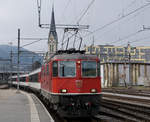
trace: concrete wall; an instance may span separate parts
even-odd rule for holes
[[[130,75],[131,79],[129,82],[129,64],[127,63],[105,63],[101,64],[101,75],[102,83],[102,87],[110,87],[123,86],[128,85],[126,86],[132,85],[136,85],[136,86],[140,85],[145,86],[150,86],[150,64],[136,63],[131,63],[131,70]]]

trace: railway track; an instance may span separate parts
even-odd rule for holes
[[[127,98],[126,96],[126,98],[122,96],[122,97],[108,95],[104,95],[102,100],[100,108],[101,107],[99,115],[89,118],[81,118],[77,119],[69,118],[63,118],[58,115],[55,111],[51,110],[49,105],[43,101],[42,100],[39,95],[39,98],[47,109],[50,114],[54,120],[54,122],[129,122],[127,121],[134,122],[149,122],[150,120],[150,104],[148,105],[144,104],[147,102],[149,102],[149,100],[148,98],[146,102],[142,102],[145,100],[141,99],[140,102],[138,97],[137,102],[135,98],[133,100],[131,97]]]
[[[143,106],[139,106],[139,104],[132,103],[125,101],[104,97],[101,103],[101,110],[99,114],[99,115],[89,118],[81,118],[77,119],[69,118],[63,118],[59,116],[56,112],[50,109],[49,110],[50,106],[43,102],[49,112],[52,116],[55,122],[107,122],[130,122],[149,122],[150,120],[150,107]]]
[[[120,98],[118,94],[115,97],[115,93],[114,95],[104,95],[102,100],[101,107],[101,112],[99,113],[107,115],[112,116],[121,120],[127,121],[140,122],[149,122],[150,120],[150,105],[148,104],[150,101],[146,96],[144,102],[144,97],[140,97],[142,98],[136,96],[132,98],[129,94],[130,97],[127,96],[129,95],[124,96],[120,95]]]
[[[114,93],[123,94],[130,95],[134,95],[143,96],[147,97],[145,96],[150,97],[150,89],[145,89],[147,90],[143,89],[138,89],[132,88],[126,89],[128,88],[122,89],[118,89],[120,88],[115,89],[103,88],[102,90],[103,92]]]

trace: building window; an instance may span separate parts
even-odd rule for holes
[[[136,49],[136,53],[139,53],[139,49]]]
[[[51,44],[50,46],[50,53],[51,51]]]
[[[112,53],[115,53],[115,49],[113,47],[112,49]]]
[[[123,52],[123,48],[117,48],[118,53],[119,52]]]
[[[92,52],[96,51],[95,50],[95,47],[92,47]]]
[[[52,52],[54,52],[54,45],[52,45]]]
[[[150,53],[150,49],[146,49],[145,52],[146,53]]]
[[[141,58],[144,59],[145,59],[145,55],[142,55]]]
[[[141,49],[140,52],[145,53],[145,49]]]
[[[97,47],[96,49],[96,54],[100,53],[99,52],[99,49]]]
[[[111,52],[111,48],[108,48],[108,52]]]
[[[103,53],[103,52],[107,52],[107,48],[100,48],[100,52]]]
[[[89,53],[90,50],[90,47],[87,48]]]

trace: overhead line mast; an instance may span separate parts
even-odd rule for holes
[[[55,24],[54,13],[54,8],[52,9],[52,13],[51,24],[45,24],[41,23],[41,8],[42,0],[37,0],[38,9],[39,27],[42,28],[46,29],[50,29],[48,40],[49,47],[49,51],[47,52],[53,52],[57,51],[58,38],[56,38],[57,36],[56,28],[59,29],[63,29],[64,31],[64,33],[61,46],[62,46],[61,49],[64,50],[63,46],[65,42],[67,43],[66,46],[65,50],[66,49],[67,50],[70,38],[72,38],[74,36],[73,48],[75,48],[76,37],[77,39],[78,37],[79,31],[84,29],[88,29],[89,27],[89,25],[83,25],[75,24],[77,25],[65,24]],[[67,40],[68,41],[63,41],[65,40],[65,36],[68,35],[65,33],[71,34],[71,37],[68,37]],[[80,49],[82,42],[82,38],[80,35],[79,39],[80,37],[80,44],[78,48]],[[56,41],[56,45],[55,47],[54,40]],[[56,47],[56,50],[52,49]]]
[[[74,29],[75,28],[80,30],[84,29],[88,29],[89,27],[89,25],[82,25],[76,24],[78,25],[64,24],[56,24],[56,28],[61,29],[68,29],[66,28],[70,29]],[[37,0],[38,12],[38,26],[41,28],[49,29],[51,25],[52,24],[45,24],[41,23],[41,10],[42,0]]]

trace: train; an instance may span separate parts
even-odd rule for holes
[[[39,95],[47,104],[49,104],[50,108],[56,111],[60,116],[65,117],[90,117],[95,115],[99,113],[101,101],[101,90],[100,67],[100,62],[99,58],[95,55],[93,55],[85,54],[85,51],[81,51],[75,50],[71,51],[70,50],[66,51],[59,51],[50,57],[50,59],[43,64],[42,67],[27,74],[24,74],[20,75],[20,87],[22,87],[25,89],[29,89],[33,91]],[[13,85],[17,85],[18,81],[17,80],[17,76],[12,76],[12,83]]]

